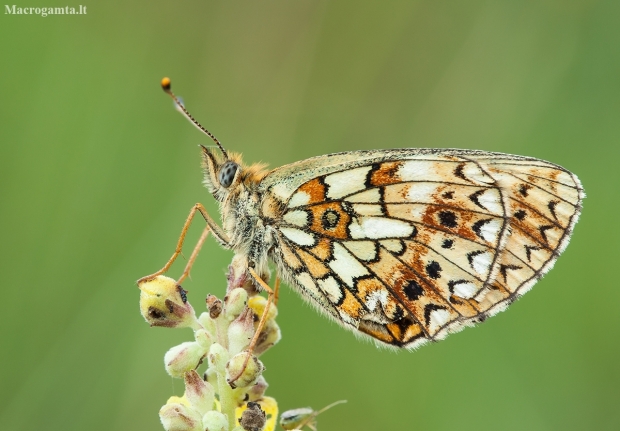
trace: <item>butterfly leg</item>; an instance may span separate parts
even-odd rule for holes
[[[221,244],[225,245],[229,242],[228,238],[221,228],[211,218],[202,204],[197,203],[192,208],[183,226],[175,251],[163,268],[156,272],[147,276],[140,278],[137,283],[139,284],[145,281],[151,280],[158,276],[167,272],[177,258],[181,254],[183,244],[188,231],[196,212],[200,213],[208,224],[192,253],[184,271],[178,282],[179,283],[187,277],[201,247],[210,231]]]
[[[278,303],[279,296],[280,282],[280,278],[277,274],[276,277],[274,287],[274,305],[277,305]]]
[[[247,349],[248,354],[245,359],[239,373],[230,379],[228,383],[232,383],[238,379],[245,370],[256,345],[261,332],[266,322],[270,306],[274,301],[276,293],[256,272],[253,268],[249,267],[248,270],[257,283],[268,293],[268,298],[258,324],[254,335]],[[276,278],[276,289],[279,289],[279,278]]]

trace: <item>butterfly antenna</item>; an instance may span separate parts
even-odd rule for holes
[[[324,407],[318,411],[315,412],[314,416],[317,416],[327,410],[339,404],[347,403],[347,400],[340,400],[335,402],[334,402]]]
[[[200,130],[211,138],[217,145],[227,160],[229,158],[226,151],[216,137],[199,123],[186,109],[179,99],[177,98],[171,90],[171,81],[168,77],[164,77],[161,82],[162,89],[169,95],[170,95],[176,105],[187,119]]]

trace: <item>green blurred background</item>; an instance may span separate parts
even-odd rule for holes
[[[612,273],[618,262],[620,66],[620,1],[330,1],[305,0],[235,1],[95,1],[87,3],[87,16],[0,16],[0,125],[0,210],[2,285],[0,399],[0,430],[159,430],[158,410],[170,395],[183,393],[182,383],[165,375],[162,358],[168,347],[191,338],[191,331],[149,328],[139,314],[136,279],[159,268],[169,257],[189,208],[198,200],[217,213],[213,200],[201,185],[198,144],[211,144],[174,110],[158,81],[168,75],[191,112],[232,150],[244,152],[246,162],[264,161],[275,167],[315,155],[344,150],[402,147],[461,147],[529,155],[559,163],[579,175],[588,194],[583,215],[565,255],[529,295],[486,323],[414,352],[395,353],[377,349],[321,317],[286,287],[279,304],[283,341],[263,357],[269,389],[283,410],[309,405],[318,408],[341,398],[350,402],[322,415],[319,430],[620,430],[620,285]],[[197,309],[208,292],[224,296],[226,267],[232,256],[209,239],[193,273],[193,281],[183,284]],[[190,233],[193,242],[203,227],[199,222]],[[183,263],[174,267],[173,276],[179,276]]]

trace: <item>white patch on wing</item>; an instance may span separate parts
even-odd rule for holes
[[[432,183],[415,183],[410,186],[407,196],[407,200],[411,202],[427,202],[432,199],[432,196],[436,193],[437,189],[437,185]]]
[[[281,227],[280,230],[288,239],[297,244],[303,246],[311,246],[315,244],[315,238],[313,235],[298,229],[286,227]]]
[[[354,288],[354,278],[370,274],[367,269],[339,243],[334,243],[333,254],[334,259],[328,263],[329,266],[349,287]]]
[[[434,332],[444,325],[449,321],[450,317],[450,312],[445,309],[439,309],[431,311],[430,316],[430,323],[429,327],[431,332]]]
[[[310,199],[310,195],[308,193],[301,191],[297,191],[291,198],[289,202],[288,203],[288,208],[292,208],[309,204]]]
[[[362,192],[348,197],[343,200],[351,202],[368,203],[376,203],[380,201],[380,192],[378,188],[372,188],[374,189],[369,189]]]
[[[486,275],[488,273],[492,260],[493,255],[489,252],[485,252],[478,254],[474,255],[471,259],[471,265],[474,270],[478,273],[482,275]]]
[[[391,252],[396,253],[400,253],[403,251],[404,245],[400,240],[392,239],[388,240],[381,240],[380,243],[384,248]]]
[[[460,297],[465,299],[469,299],[473,297],[477,290],[477,286],[469,281],[465,283],[458,283],[454,285],[453,290],[453,294]]]
[[[479,203],[485,208],[491,212],[495,214],[503,214],[504,210],[501,202],[501,198],[498,189],[492,188],[493,189],[488,189],[477,198]]]
[[[283,218],[287,223],[301,227],[307,226],[308,222],[308,212],[301,210],[294,211],[290,211],[285,214]]]
[[[466,163],[463,168],[462,172],[465,177],[474,181],[488,184],[492,184],[496,181],[492,178],[487,174],[483,171],[481,169],[477,164],[473,163]]]
[[[342,243],[346,248],[358,258],[364,261],[370,261],[376,259],[376,250],[375,243],[371,241],[347,241]]]
[[[380,289],[373,291],[364,298],[364,303],[367,308],[371,311],[375,311],[379,304],[383,305],[387,302],[388,292],[386,289]]]
[[[365,184],[368,173],[372,167],[371,166],[361,167],[362,168],[350,169],[325,176],[324,182],[328,185],[327,193],[326,194],[328,198],[337,199],[356,192],[365,189]]]
[[[403,181],[427,181],[431,178],[437,175],[436,171],[432,168],[435,162],[423,161],[415,161],[411,160],[405,162],[399,167],[397,176]]]
[[[351,223],[349,227],[352,239],[360,239],[399,238],[409,238],[414,231],[414,227],[407,222],[395,219],[379,217],[365,217],[357,221]]]
[[[492,243],[496,243],[498,235],[502,227],[502,222],[498,219],[494,219],[487,222],[482,225],[479,232],[481,237],[486,241]]]
[[[319,286],[323,291],[331,302],[335,304],[339,303],[343,297],[343,293],[341,289],[340,285],[334,278],[330,276],[324,280],[319,280],[318,282]]]
[[[359,215],[372,216],[382,216],[383,214],[381,205],[363,204],[354,204],[353,207],[354,212]]]

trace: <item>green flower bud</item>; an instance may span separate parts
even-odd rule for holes
[[[246,349],[249,345],[254,333],[254,314],[247,306],[244,311],[233,321],[230,324],[228,330],[229,352],[232,356]],[[235,289],[235,291],[241,290],[245,293],[242,289]]]
[[[248,295],[246,291],[242,288],[235,288],[226,295],[225,300],[225,313],[226,317],[230,320],[234,319],[242,313],[245,308],[247,303]]]
[[[209,411],[203,416],[202,421],[203,426],[205,431],[229,431],[227,416],[218,411]]]
[[[208,358],[209,367],[213,367],[217,370],[223,371],[226,363],[230,357],[227,351],[218,343],[214,343],[209,349]]]
[[[202,380],[200,376],[194,369],[184,374],[186,391],[185,389],[185,396],[194,409],[203,414],[213,409],[214,401],[215,391],[212,385]]]
[[[166,371],[173,377],[182,378],[186,372],[196,369],[202,362],[206,354],[206,349],[196,342],[185,342],[172,348],[165,354],[164,359]]]
[[[206,331],[215,339],[216,329],[216,325],[215,321],[211,318],[208,312],[202,312],[198,319],[199,322]]]
[[[179,403],[170,403],[165,405],[160,409],[159,414],[162,425],[166,431],[202,431],[202,420],[201,416],[198,412],[183,404]]]
[[[194,311],[192,307],[187,300],[186,291],[171,278],[160,275],[151,280],[143,281],[137,286],[141,289],[140,300],[140,310],[142,315],[151,326],[176,327],[189,327],[198,328],[198,323]]]
[[[208,350],[213,343],[214,341],[212,337],[207,331],[203,329],[200,329],[195,332],[195,336],[196,342],[202,346],[205,350],[205,351]]]
[[[229,384],[233,389],[237,387],[244,388],[254,384],[258,379],[265,369],[264,365],[253,355],[246,351],[245,351],[233,356],[226,365],[226,378]],[[247,360],[247,365],[244,366]]]

